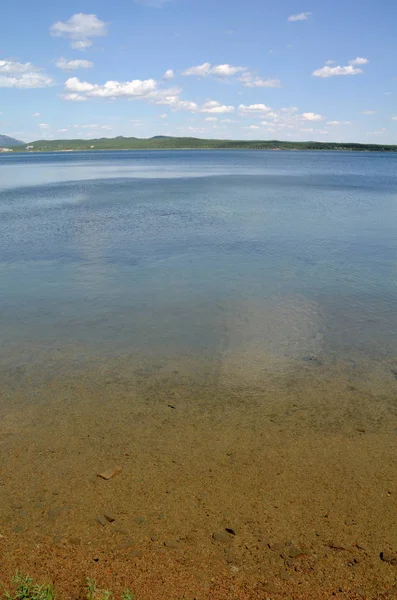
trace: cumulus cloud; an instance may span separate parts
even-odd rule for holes
[[[49,127],[49,125],[45,123],[42,123],[38,125],[39,128],[44,129],[48,129]]]
[[[66,93],[68,94],[64,94],[61,96],[64,100],[71,101],[86,101],[87,99],[86,97],[80,94],[76,93]]]
[[[362,113],[360,114],[365,115],[375,115],[376,113],[376,111],[374,110],[365,110],[360,112]]]
[[[246,70],[246,68],[239,66],[235,66],[228,64],[221,64],[212,66],[210,63],[206,62],[203,64],[191,67],[181,72],[183,76],[192,76],[205,77],[211,75],[221,77],[230,77],[235,75]]]
[[[174,71],[171,69],[169,69],[164,73],[163,78],[164,80],[168,80],[173,79],[175,75],[174,76]]]
[[[239,80],[243,85],[244,87],[253,88],[277,88],[281,87],[281,81],[278,79],[264,79],[248,71],[239,76]]]
[[[324,120],[324,117],[319,114],[318,114],[311,112],[306,112],[301,115],[302,120],[309,121],[319,121]]]
[[[92,41],[91,38],[105,36],[107,35],[107,24],[101,20],[94,14],[77,13],[65,22],[59,21],[53,24],[50,28],[50,34],[55,37],[62,37],[70,40],[72,48],[80,50],[83,50],[92,45]]]
[[[32,117],[39,117],[40,115],[40,113],[38,112],[34,113],[33,112]]]
[[[312,12],[301,12],[301,13],[293,15],[291,15],[288,17],[288,21],[291,22],[303,21],[308,20],[308,19],[312,14]]]
[[[333,121],[329,121],[328,120],[327,125],[335,126],[344,125],[349,125],[352,123],[349,121],[339,121],[335,120]]]
[[[242,83],[244,87],[253,88],[276,88],[281,87],[281,83],[279,79],[265,79],[249,71],[246,67],[230,65],[226,63],[212,66],[208,61],[202,64],[190,67],[181,72],[183,76],[192,76],[203,77],[214,76],[223,79],[239,75],[238,80]]]
[[[86,60],[77,59],[75,60],[68,60],[62,57],[56,61],[56,66],[65,71],[71,71],[84,68],[93,68],[93,62]]]
[[[18,88],[22,89],[47,87],[53,84],[53,80],[40,69],[36,67],[30,62],[25,63],[9,60],[0,60],[0,87]]]
[[[254,104],[248,105],[240,104],[238,108],[239,111],[243,114],[250,114],[254,113],[261,114],[266,113],[272,110],[272,109],[264,104],[259,103],[261,104]]]
[[[68,131],[68,129],[66,128],[60,128],[62,129],[58,129],[57,128],[56,133],[64,133]]]
[[[205,121],[210,122],[216,122],[219,120],[215,117],[207,117],[206,116]]]
[[[221,114],[233,112],[235,110],[234,106],[230,106],[222,104],[217,101],[209,100],[197,109],[199,112],[204,113]]]
[[[363,70],[358,65],[364,65],[368,63],[368,59],[359,57],[348,61],[348,65],[344,66],[329,66],[329,60],[324,67],[316,70],[312,73],[313,76],[323,78],[327,78],[335,76],[346,76],[362,74]]]
[[[392,116],[392,120],[395,121],[397,121],[397,116]]]
[[[361,57],[357,57],[357,58],[350,60],[349,59],[349,64],[354,66],[359,65],[364,65],[369,63],[369,60],[365,58]]]
[[[65,83],[65,92],[62,99],[73,101],[81,101],[93,98],[102,98],[109,99],[126,98],[132,100],[136,100],[140,99],[156,105],[160,105],[169,106],[171,110],[181,110],[196,113],[229,113],[235,110],[234,106],[226,105],[214,100],[207,100],[204,104],[200,105],[193,101],[187,100],[180,98],[181,89],[177,88],[159,89],[157,81],[153,79],[141,80],[133,80],[128,82],[108,81],[101,85],[82,81],[76,77],[70,77]]]
[[[102,85],[85,82],[80,81],[77,77],[71,77],[65,83],[65,90],[69,93],[83,93],[87,96],[92,97],[113,98],[122,97],[132,98],[146,96],[156,90],[156,81],[152,79],[144,80],[133,80],[128,82],[108,81]]]

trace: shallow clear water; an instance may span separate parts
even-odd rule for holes
[[[55,353],[89,360],[91,356],[116,357],[139,351],[142,356],[191,356],[214,361],[237,355],[246,367],[261,356],[261,365],[273,359],[380,359],[397,356],[397,274],[396,251],[397,201],[397,154],[375,153],[209,151],[112,152],[0,156],[0,359],[1,363],[43,361]]]

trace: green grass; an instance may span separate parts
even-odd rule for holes
[[[38,584],[30,577],[21,573],[17,573],[11,582],[11,591],[0,583],[0,596],[1,600],[56,600],[56,594],[52,584]],[[113,597],[113,592],[98,588],[94,580],[87,578],[86,583],[85,596],[86,600],[111,600]],[[128,588],[121,593],[122,600],[134,600],[135,596]]]

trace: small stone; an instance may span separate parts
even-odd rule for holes
[[[103,515],[105,518],[109,523],[113,523],[115,521],[115,517],[114,517],[109,513],[104,513],[104,515]]]
[[[76,536],[73,536],[69,538],[70,545],[71,544],[75,546],[82,544],[81,543],[81,538],[80,538]]]
[[[118,550],[122,550],[130,548],[133,546],[133,541],[130,539],[126,539],[128,540],[125,540],[119,544],[118,544],[117,548]]]
[[[356,525],[356,521],[353,519],[348,519],[346,520],[345,521],[345,525],[349,526]]]
[[[151,539],[152,542],[157,542],[158,540],[158,536],[154,535],[152,535],[150,539]]]
[[[128,535],[128,531],[120,527],[113,527],[113,531],[121,535]]]
[[[137,550],[132,550],[130,554],[131,557],[134,558],[138,558],[136,559],[142,558],[143,555],[141,551]]]
[[[303,550],[298,547],[294,546],[291,546],[288,550],[288,554],[291,559],[296,558],[304,555],[305,553]]]
[[[122,467],[120,466],[114,466],[116,467],[109,468],[99,473],[98,472],[98,477],[103,478],[101,479],[109,480],[122,471]]]
[[[96,522],[100,524],[101,526],[105,526],[107,523],[108,522],[105,516],[104,515],[100,515],[96,517]]]
[[[141,516],[137,516],[135,519],[135,523],[139,525],[145,523],[146,519],[145,518]]]
[[[179,546],[178,542],[174,540],[168,540],[164,542],[164,546],[170,549],[177,549]]]
[[[230,528],[225,528],[225,531],[230,534],[234,536],[236,535],[236,531],[234,529]]]
[[[281,543],[276,543],[272,545],[271,544],[270,548],[272,551],[280,555],[282,555],[285,551],[285,545]]]
[[[221,532],[217,532],[213,533],[212,537],[215,541],[225,543],[229,542],[231,538],[230,537],[227,533]]]
[[[381,552],[380,555],[381,560],[390,564],[395,565],[397,564],[397,555],[387,552]]]

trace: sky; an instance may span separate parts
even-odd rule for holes
[[[148,137],[156,135],[190,136],[204,138],[306,140],[397,144],[397,0],[244,0],[71,0],[64,2],[49,0],[20,0],[7,6],[0,19],[0,132],[27,142],[40,139],[87,138],[125,136]]]

